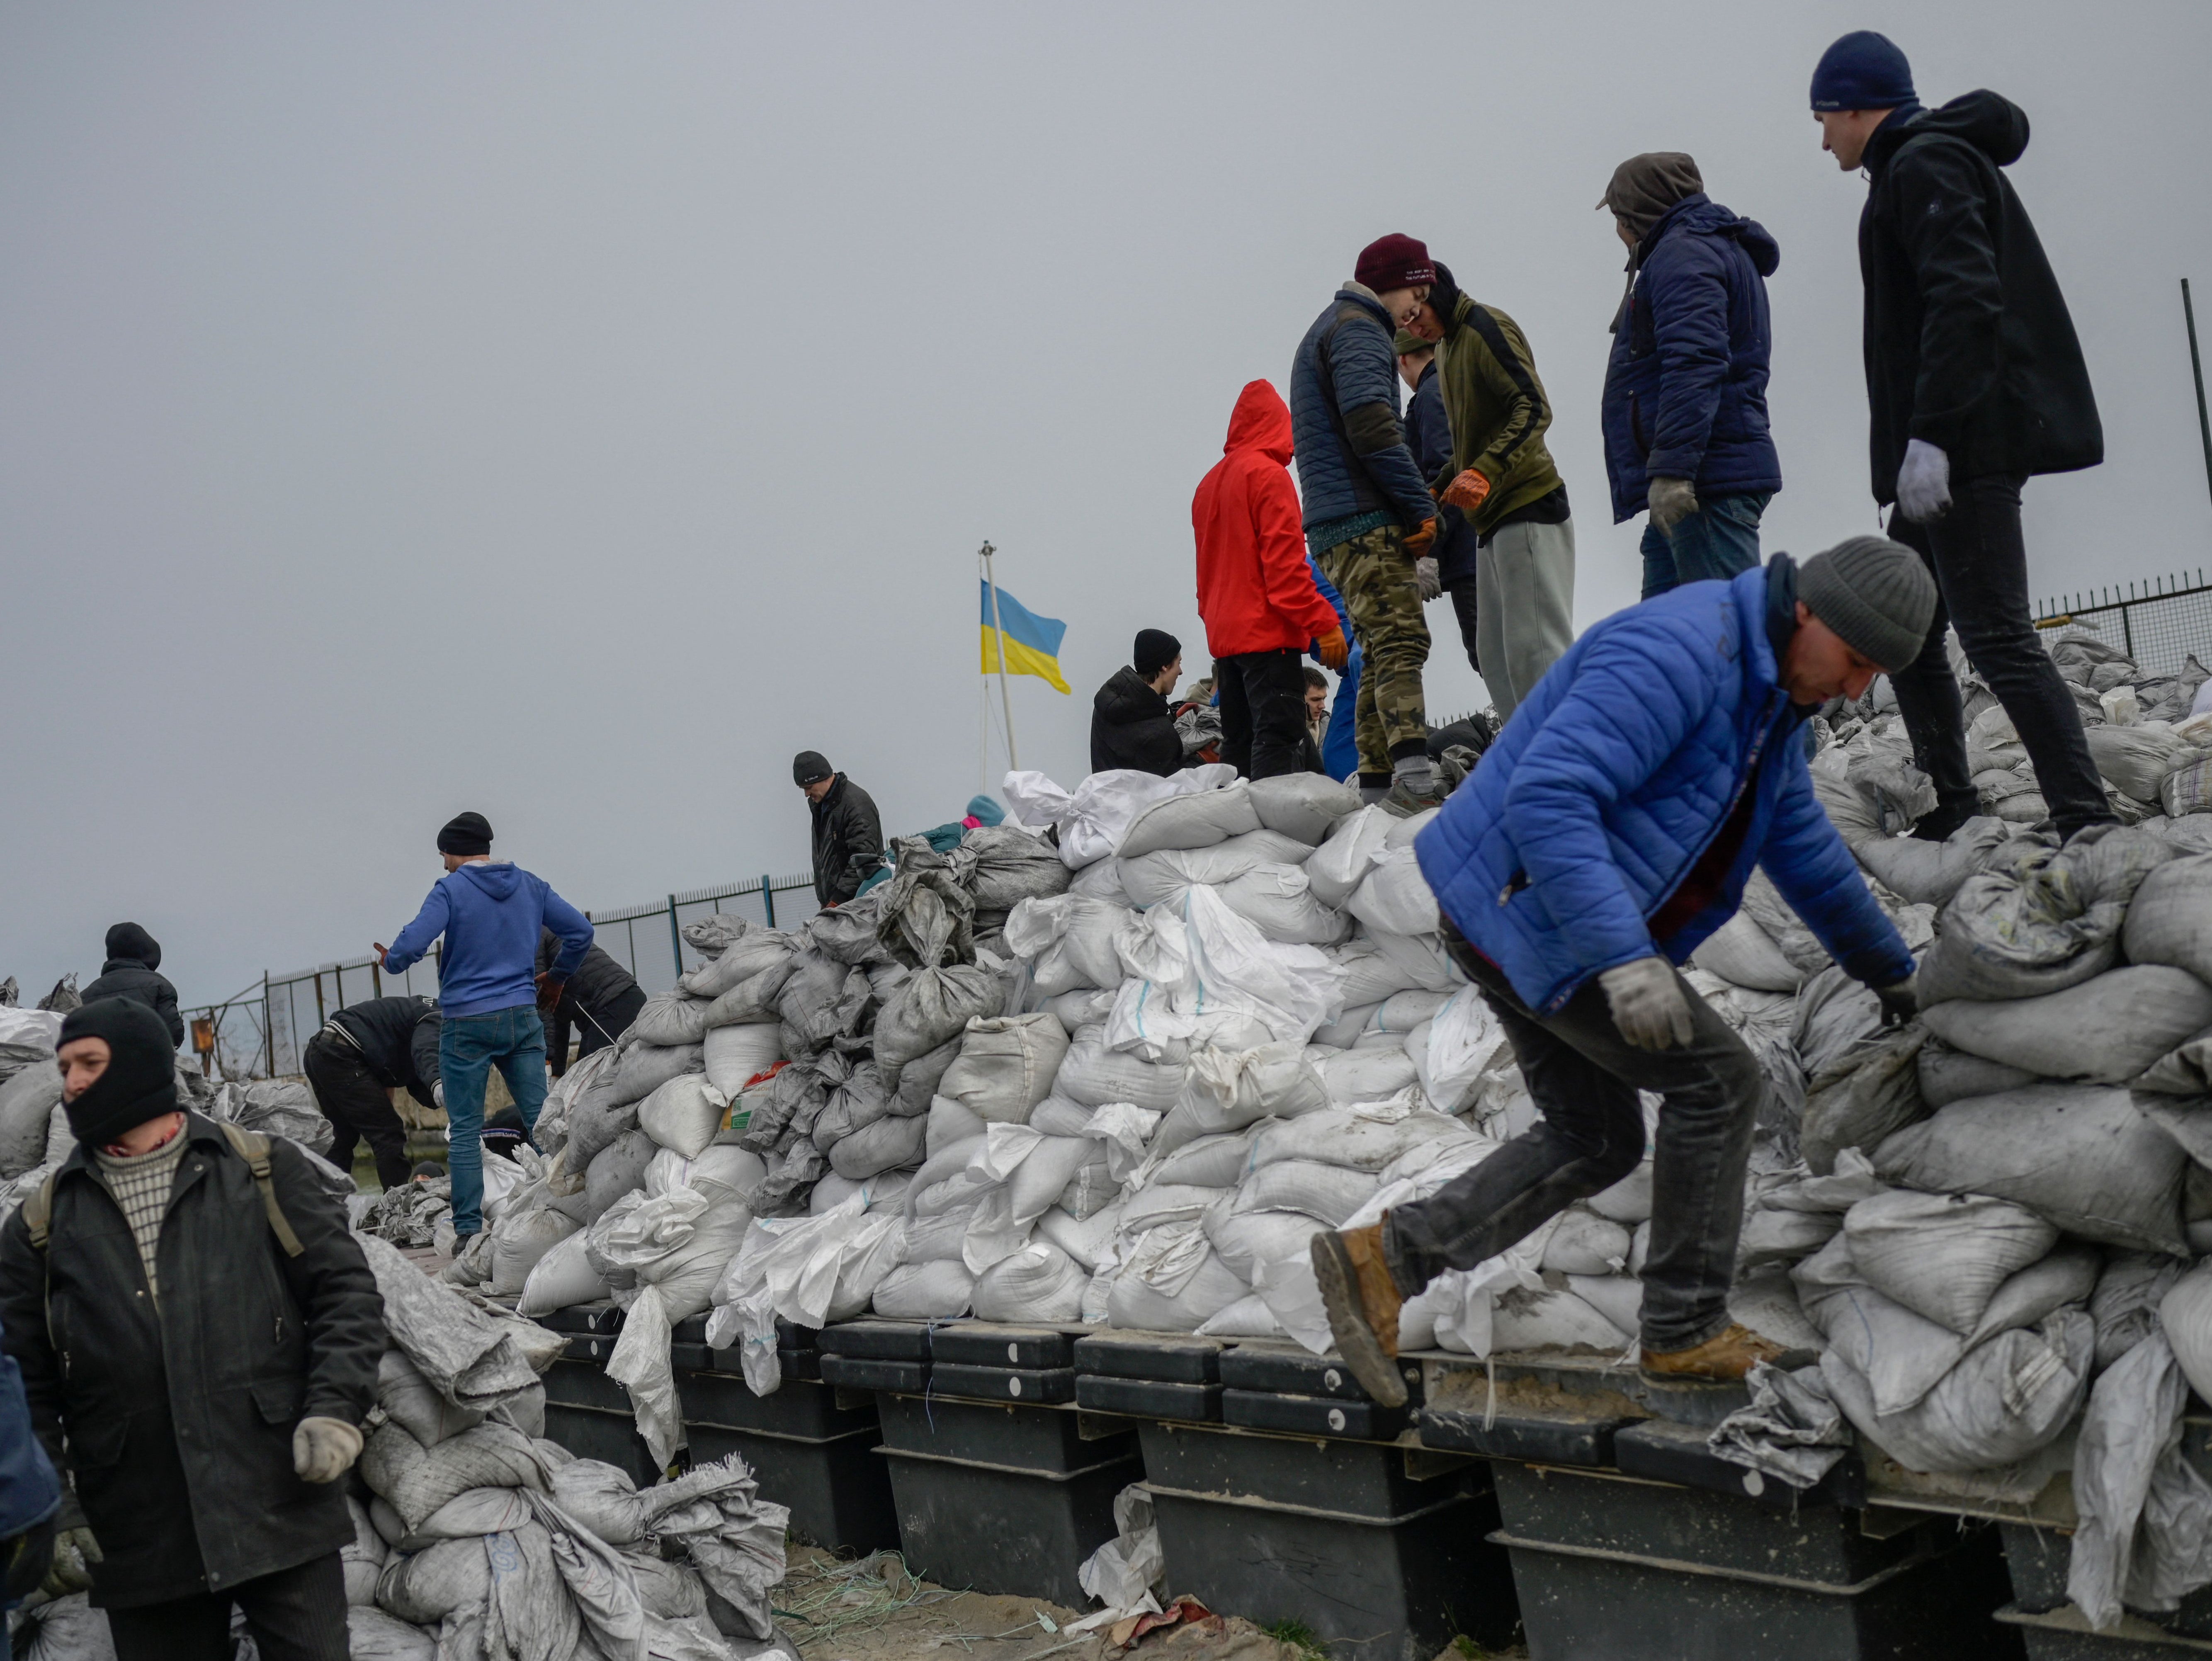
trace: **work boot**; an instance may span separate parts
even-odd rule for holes
[[[1689,1349],[1662,1353],[1644,1348],[1641,1353],[1641,1371],[1644,1378],[1654,1382],[1738,1382],[1759,1363],[1778,1361],[1788,1354],[1784,1347],[1760,1336],[1740,1324],[1732,1323],[1720,1334]]]
[[[1446,798],[1441,782],[1426,791],[1416,791],[1403,777],[1395,779],[1381,804],[1386,812],[1398,818],[1409,818],[1430,809],[1442,807]]]
[[[1913,839],[1939,843],[1944,842],[1982,811],[1978,794],[1940,804],[1914,822],[1910,834]]]
[[[1407,1390],[1395,1365],[1401,1299],[1385,1261],[1382,1224],[1347,1232],[1324,1231],[1312,1237],[1309,1251],[1337,1350],[1360,1384],[1374,1400],[1388,1407],[1401,1407],[1407,1400]]]

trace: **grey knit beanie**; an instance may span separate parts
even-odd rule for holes
[[[1937,597],[1936,583],[1920,554],[1900,544],[1876,535],[1859,535],[1804,561],[1798,575],[1797,598],[1848,646],[1888,672],[1908,666],[1919,654],[1933,619]]]

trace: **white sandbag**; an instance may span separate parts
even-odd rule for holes
[[[1737,1257],[1739,1267],[1744,1270],[1795,1262],[1822,1249],[1840,1230],[1840,1218],[1832,1214],[1760,1207],[1750,1212],[1740,1233]]]
[[[1880,1040],[1883,1030],[1881,1004],[1874,992],[1836,965],[1812,976],[1798,995],[1790,1038],[1808,1077],[1818,1075],[1847,1059],[1856,1050],[1870,1047]]]
[[[555,1245],[579,1230],[577,1220],[550,1208],[538,1207],[504,1219],[493,1227],[491,1253],[492,1271],[487,1290],[493,1298],[512,1296],[521,1293],[534,1266]]]
[[[1401,978],[1400,984],[1419,989],[1449,992],[1467,984],[1467,977],[1453,964],[1444,949],[1440,934],[1400,934],[1375,931],[1369,935],[1378,953],[1389,959]]]
[[[1057,1201],[1057,1206],[1079,1221],[1091,1219],[1115,1202],[1123,1190],[1123,1182],[1114,1175],[1111,1159],[1103,1142],[1093,1142],[1095,1152],[1073,1171]]]
[[[1026,1123],[1032,1110],[1048,1095],[1071,1041],[1059,1020],[1050,1014],[1042,1013],[977,1018],[969,1022],[957,1057],[945,1071],[937,1086],[938,1096],[958,1101],[988,1122],[1017,1124]]]
[[[1194,1019],[1230,1012],[1249,1015],[1264,1024],[1277,1039],[1304,1043],[1316,1028],[1342,1012],[1341,974],[1320,947],[1272,942],[1209,888],[1192,887],[1176,904],[1157,906],[1134,918],[1116,938],[1117,951],[1128,977],[1148,983],[1177,1015]]]
[[[1697,966],[1735,985],[1774,992],[1796,992],[1802,984],[1807,976],[1787,959],[1774,942],[1747,914],[1739,910],[1692,951],[1691,960]]]
[[[1133,904],[1142,908],[1179,899],[1183,890],[1193,885],[1217,886],[1231,883],[1266,865],[1302,866],[1313,848],[1278,832],[1263,829],[1231,838],[1212,847],[1195,849],[1164,849],[1133,858],[1117,861],[1123,891]]]
[[[625,1132],[595,1154],[586,1169],[585,1221],[594,1221],[623,1195],[641,1186],[645,1170],[661,1149],[642,1130],[632,1129]]]
[[[1864,1376],[1836,1348],[1822,1356],[1821,1373],[1835,1401],[1861,1433],[1910,1469],[1929,1472],[1980,1470],[2014,1464],[2050,1443],[2063,1430],[2087,1393],[2094,1348],[2094,1323],[2080,1311],[2062,1311],[2033,1328],[2006,1331],[1968,1353],[1912,1408],[1887,1415],[1877,1415]]]
[[[1316,1068],[1329,1100],[1340,1104],[1381,1102],[1389,1098],[1419,1079],[1416,1066],[1401,1045],[1395,1048],[1347,1050],[1319,1062]]]
[[[1248,1282],[1255,1282],[1261,1264],[1307,1260],[1311,1238],[1330,1226],[1304,1213],[1280,1211],[1240,1212],[1217,1208],[1207,1212],[1201,1222],[1207,1239],[1231,1272]]]
[[[1344,912],[1323,904],[1311,894],[1308,879],[1299,867],[1287,864],[1264,864],[1217,889],[1220,897],[1230,909],[1255,925],[1267,940],[1281,943],[1319,946],[1336,943],[1351,933],[1352,921]]]
[[[1085,898],[1104,900],[1126,907],[1135,904],[1121,881],[1117,860],[1104,856],[1073,872],[1067,891]]]
[[[986,1135],[988,1123],[965,1104],[940,1095],[932,1099],[926,1119],[927,1131],[926,1147],[933,1167],[939,1155],[951,1147]],[[917,1177],[918,1187],[938,1178],[935,1175],[926,1179]],[[956,1164],[945,1170],[959,1168]]]
[[[58,1062],[44,1061],[32,1063],[0,1085],[0,1180],[19,1177],[43,1163],[46,1151],[49,1127],[54,1109],[61,1104],[63,1087]]]
[[[2058,1230],[2027,1208],[1984,1195],[1929,1194],[1898,1189],[1854,1205],[1844,1220],[1854,1268],[1869,1285],[1908,1309],[1962,1335],[1973,1332],[1998,1289],[2011,1275],[2043,1257],[2057,1241]]]
[[[1732,1317],[1755,1333],[1787,1348],[1818,1352],[1825,1342],[1822,1335],[1805,1316],[1794,1285],[1786,1272],[1769,1270],[1744,1276],[1729,1293],[1727,1303]]]
[[[1941,934],[1923,959],[1918,981],[1922,1001],[1931,1005],[1958,999],[2011,1000],[2060,991],[2106,970],[2116,958],[2125,912],[2138,886],[2174,852],[2157,835],[2141,829],[2112,829],[2054,850],[2033,839],[1997,850],[1984,871],[1967,879],[1944,910]]]
[[[350,1597],[351,1582],[349,1579],[348,1645],[349,1661],[436,1661],[440,1643],[434,1633],[402,1621],[367,1603],[356,1603]],[[36,1661],[36,1652],[18,1650],[24,1661]],[[103,1661],[96,1652],[85,1653],[83,1661]],[[95,1616],[105,1627],[105,1615]]]
[[[723,1025],[708,1029],[702,1041],[706,1083],[733,1101],[747,1082],[773,1068],[781,1056],[780,1026],[773,1020],[763,1023]]]
[[[1421,872],[1414,851],[1410,847],[1384,851],[1345,905],[1369,930],[1382,934],[1418,934],[1436,931],[1439,916],[1437,900]]]
[[[611,1291],[605,1280],[592,1268],[586,1254],[586,1236],[580,1230],[556,1242],[533,1264],[522,1287],[516,1310],[524,1316],[535,1317],[608,1298]]]
[[[638,1111],[639,1126],[659,1147],[673,1149],[686,1158],[696,1157],[712,1144],[726,1121],[730,1098],[708,1083],[703,1074],[684,1074],[667,1081],[641,1103]]]
[[[2012,1090],[2039,1081],[2037,1074],[1962,1051],[1931,1038],[1923,1043],[1915,1060],[1922,1104],[1932,1111],[1957,1101]]]
[[[1189,1332],[1251,1290],[1209,1249],[1196,1269],[1171,1296],[1155,1288],[1139,1275],[1125,1273],[1116,1275],[1108,1301],[1109,1323],[1115,1327],[1147,1330]]]
[[[1249,1128],[1241,1131],[1206,1135],[1182,1146],[1160,1161],[1148,1180],[1172,1185],[1231,1189],[1246,1174],[1254,1133]]]
[[[1255,1292],[1236,1300],[1202,1322],[1194,1330],[1196,1335],[1226,1338],[1278,1338],[1290,1335],[1261,1296]]]
[[[1786,958],[1809,977],[1831,968],[1832,961],[1826,949],[1784,899],[1764,869],[1754,868],[1745,886],[1741,908],[1775,943]]]
[[[1945,906],[2010,833],[2006,821],[1990,815],[1971,818],[1944,843],[1930,843],[1909,837],[1877,837],[1854,843],[1852,850],[1862,866],[1889,889],[1910,903]]]
[[[1322,843],[1304,864],[1314,896],[1323,904],[1343,907],[1384,853],[1386,838],[1396,821],[1377,803],[1338,819]]]
[[[1407,1109],[1403,1103],[1363,1108],[1329,1106],[1307,1115],[1261,1125],[1254,1136],[1248,1162],[1254,1171],[1285,1160],[1315,1160],[1378,1173],[1417,1148],[1433,1147],[1439,1152],[1452,1146],[1481,1141],[1483,1138],[1460,1121],[1436,1111]]]
[[[1240,781],[1224,788],[1175,796],[1152,803],[1137,813],[1115,846],[1122,858],[1133,858],[1163,849],[1201,849],[1261,828],[1247,783]]]
[[[1442,1113],[1461,1112],[1471,1106],[1484,1074],[1501,1056],[1510,1054],[1503,1025],[1477,989],[1470,985],[1454,993],[1432,1019],[1409,1033],[1405,1046],[1428,1101]]]
[[[2003,1002],[1948,1001],[1923,1009],[1921,1016],[1930,1031],[1953,1047],[2045,1077],[2120,1084],[2132,1079],[2190,1036],[2212,1025],[2212,989],[2183,969],[2147,964],[2112,970],[2065,990]]]
[[[970,964],[919,969],[878,1011],[874,1029],[874,1055],[886,1089],[896,1089],[900,1069],[962,1033],[971,1018],[1000,1014],[1006,995],[1003,982],[989,970]]]
[[[2136,801],[2155,806],[2160,802],[2160,787],[2169,770],[2197,758],[2193,747],[2175,736],[2165,722],[2144,722],[2124,727],[2107,724],[2084,727],[2093,761],[2101,778]]]
[[[1024,899],[1008,914],[1003,936],[1007,951],[1031,964],[1032,982],[1039,995],[1050,997],[1081,989],[1116,989],[1123,977],[1121,961],[1115,948],[1115,935],[1132,914],[1127,905],[1072,892],[1043,899]]]
[[[1396,994],[1408,989],[1426,990],[1424,982],[1403,970],[1370,938],[1361,935],[1340,946],[1325,949],[1325,953],[1342,974],[1346,1009],[1376,1007]]]
[[[1625,1269],[1632,1242],[1629,1228],[1574,1206],[1559,1214],[1558,1226],[1550,1234],[1540,1261],[1542,1269],[1570,1275],[1603,1276],[1620,1273]]]
[[[1799,1116],[1799,1154],[1816,1175],[1830,1174],[1844,1149],[1875,1147],[1890,1135],[1926,1116],[1928,1110],[1920,1095],[1917,1062],[1926,1035],[1917,1026],[1908,1026],[1848,1053],[1843,1060],[1809,1080]]]
[[[2179,1277],[2166,1292],[2159,1306],[2160,1322],[2185,1376],[2201,1397],[2212,1401],[2212,1261],[2207,1261]]]
[[[900,1319],[953,1319],[968,1312],[975,1278],[957,1257],[902,1264],[891,1270],[875,1288],[872,1307],[877,1315]]]
[[[1084,1027],[1103,1025],[1112,1011],[1118,986],[1113,990],[1087,987],[1047,998],[1043,1008],[1054,1015],[1071,1038]]]
[[[734,1199],[752,1204],[768,1177],[768,1165],[759,1155],[739,1147],[715,1144],[694,1159],[687,1159],[671,1149],[660,1149],[646,1168],[642,1183],[648,1198],[665,1194],[678,1187],[689,1187],[706,1195],[712,1204]]]
[[[1095,1271],[1112,1253],[1113,1243],[1121,1223],[1120,1206],[1109,1205],[1082,1218],[1058,1207],[1048,1211],[1037,1220],[1036,1236],[1059,1247],[1085,1269]]]
[[[1237,1052],[1205,1048],[1191,1058],[1188,1086],[1182,1096],[1200,1130],[1208,1133],[1235,1130],[1267,1116],[1289,1118],[1328,1107],[1330,1098],[1320,1076],[1304,1058],[1303,1042],[1278,1042]]]
[[[1338,1227],[1373,1196],[1379,1185],[1376,1175],[1316,1160],[1286,1159],[1256,1171],[1239,1186],[1234,1209],[1238,1212],[1279,1210],[1302,1212]]]
[[[1128,1054],[1107,1050],[1100,1031],[1080,1031],[1072,1042],[1055,1077],[1055,1092],[1078,1103],[1094,1107],[1125,1101],[1144,1109],[1163,1112],[1174,1105],[1181,1092],[1188,1069],[1186,1063],[1152,1063]]]
[[[2172,860],[2145,877],[2128,911],[2122,934],[2128,959],[2136,964],[2161,964],[2191,971],[2201,980],[2212,981],[2212,854]],[[4,1095],[0,1093],[0,1116],[4,1116]]]
[[[691,997],[679,990],[651,995],[629,1031],[625,1049],[641,1044],[663,1048],[681,1047],[699,1043],[704,1036],[706,1013],[711,1000]]]
[[[444,1398],[400,1349],[386,1350],[380,1362],[376,1382],[376,1402],[388,1418],[401,1426],[426,1448],[433,1447],[484,1421],[483,1409],[457,1406]]]
[[[1616,1184],[1591,1196],[1584,1202],[1595,1213],[1631,1229],[1650,1218],[1653,1208],[1653,1167],[1651,1157],[1648,1154],[1632,1172]]]
[[[2097,1330],[2095,1364],[2100,1373],[2119,1360],[2130,1349],[2160,1329],[2160,1307],[2166,1293],[2191,1266],[2186,1260],[2155,1253],[2115,1251],[2109,1254],[2095,1280],[2088,1306]]]
[[[1029,1245],[1001,1259],[975,1279],[970,1305],[978,1319],[1012,1323],[1058,1323],[1078,1320],[1090,1275],[1065,1251],[1047,1241],[1033,1240]]]
[[[1570,1291],[1540,1290],[1532,1292],[1516,1288],[1499,1295],[1491,1316],[1491,1354],[1510,1354],[1546,1350],[1597,1351],[1618,1355],[1623,1347],[1624,1333],[1601,1311]]]
[[[829,1163],[835,1172],[857,1182],[919,1163],[923,1158],[927,1118],[887,1116],[838,1141],[829,1151]]]
[[[1320,843],[1340,819],[1358,811],[1360,805],[1358,792],[1351,787],[1317,774],[1299,772],[1251,781],[1248,788],[1252,806],[1262,826],[1311,847]]]
[[[2184,1252],[2179,1204],[2185,1154],[2172,1137],[2145,1117],[2124,1089],[2043,1083],[2002,1094],[1955,1103],[1888,1139],[1874,1155],[1875,1168],[1885,1181],[1929,1193],[1987,1194],[2028,1207],[2068,1233],[2126,1248]]]
[[[1407,1034],[1441,1013],[1452,1001],[1453,993],[1422,989],[1411,989],[1391,993],[1376,1008],[1370,1023],[1376,1032]]]

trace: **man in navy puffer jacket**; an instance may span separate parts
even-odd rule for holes
[[[1909,548],[1872,536],[1854,538],[1796,568],[1785,554],[1726,582],[1699,581],[1614,615],[1589,630],[1550,672],[1413,845],[1442,910],[1447,948],[1503,1022],[1542,1121],[1428,1200],[1394,1209],[1374,1228],[1316,1236],[1312,1257],[1339,1349],[1370,1394],[1402,1401],[1394,1355],[1398,1304],[1448,1268],[1469,1268],[1510,1247],[1567,1205],[1628,1177],[1645,1152],[1639,1088],[1663,1096],[1656,1140],[1651,1241],[1643,1275],[1643,1368],[1654,1378],[1735,1380],[1779,1349],[1730,1322],[1728,1311],[1747,1158],[1764,1078],[1752,1053],[1674,968],[1733,915],[1756,864],[1847,971],[1876,989],[1888,1018],[1910,1016],[1914,961],[1815,798],[1799,736],[1802,722],[1828,697],[1861,696],[1875,675],[1914,658],[1936,604],[1934,581]]]
[[[1631,250],[1630,286],[1615,323],[1602,406],[1602,426],[1616,524],[1649,508],[1643,543],[1644,599],[1699,579],[1728,578],[1759,563],[1759,519],[1782,481],[1765,406],[1771,341],[1765,278],[1778,265],[1778,245],[1764,228],[1709,200],[1692,158],[1678,152],[1634,156],[1616,169],[1601,206],[1613,210],[1618,233]]]

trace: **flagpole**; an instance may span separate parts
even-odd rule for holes
[[[1006,665],[1006,637],[1001,624],[993,560],[996,550],[986,540],[980,551],[986,583],[991,601],[993,627],[997,637],[999,663],[998,672],[1008,745],[1010,770],[1019,770]]]

